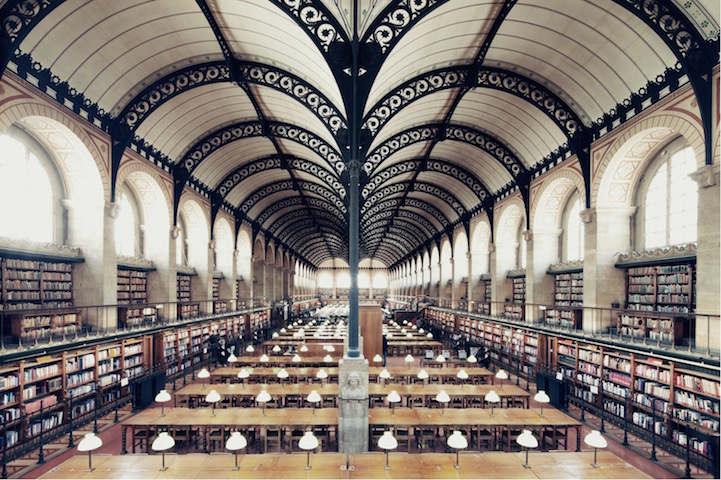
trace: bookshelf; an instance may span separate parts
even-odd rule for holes
[[[35,261],[10,258],[0,258],[2,285],[0,293],[0,306],[5,310],[11,310],[43,308],[65,308],[73,306],[73,296],[72,263]]]
[[[177,292],[178,310],[177,314],[179,319],[183,320],[197,317],[200,313],[199,303],[189,303],[191,300],[191,276],[177,272]]]
[[[548,325],[556,326],[569,329],[580,329],[582,325],[583,285],[583,272],[581,271],[551,273],[554,277],[555,290],[554,297],[554,305],[568,308],[551,308],[546,310],[545,315],[545,320]]]
[[[82,316],[80,311],[74,311],[64,312],[60,311],[58,312],[46,312],[10,314],[8,317],[10,324],[11,335],[21,343],[29,343],[54,338],[75,336],[82,331]]]
[[[220,279],[218,278],[213,278],[212,281],[212,299],[217,302],[220,298]]]
[[[516,275],[508,277],[512,280],[512,303],[505,303],[504,310],[505,315],[515,320],[524,320],[524,308],[526,287],[525,282],[525,272],[522,276]]]
[[[147,283],[147,272],[143,271],[131,270],[118,268],[117,273],[117,297],[119,305],[144,304],[148,302]]]
[[[126,328],[150,324],[157,322],[158,318],[158,311],[156,307],[152,306],[137,306],[133,307],[127,306],[122,307],[118,307],[118,323],[119,327]]]

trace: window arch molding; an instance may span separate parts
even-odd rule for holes
[[[133,244],[132,253],[123,248],[121,237],[125,232],[116,230],[116,253],[125,256],[138,257],[144,257],[145,252],[144,245],[144,235],[141,226],[145,224],[144,217],[144,211],[139,203],[137,194],[130,185],[124,184],[117,196],[119,210],[116,216],[116,229],[127,227],[123,222],[124,208],[129,207],[132,215],[132,237]]]

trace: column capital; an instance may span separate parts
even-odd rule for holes
[[[471,259],[472,258],[472,254],[470,250],[466,252],[466,257],[467,259]]]
[[[211,239],[208,245],[208,246],[210,250],[215,250],[216,246],[216,241],[214,238],[212,241]]]
[[[175,225],[171,227],[170,231],[170,235],[173,240],[175,240],[179,237],[180,233],[180,228],[176,225]]]
[[[529,230],[524,230],[522,233],[523,237],[525,241],[529,242],[533,240],[533,231]]]
[[[233,255],[234,257],[238,257],[240,252],[238,249],[234,249],[233,251]]]
[[[582,223],[587,224],[591,223],[594,219],[595,215],[595,208],[588,208],[581,210],[579,214],[582,222]]]
[[[720,165],[705,165],[689,175],[692,179],[698,183],[699,189],[711,187],[717,185],[719,181],[719,175]]]
[[[118,214],[119,206],[116,202],[112,202],[106,201],[105,204],[105,212],[108,217],[112,218],[116,218],[117,214]],[[65,202],[65,200],[62,201]]]

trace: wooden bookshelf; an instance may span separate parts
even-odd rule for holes
[[[158,312],[156,307],[152,306],[138,306],[134,307],[128,306],[118,307],[118,323],[119,327],[124,328],[132,327],[151,324],[158,321]]]
[[[526,285],[525,280],[525,274],[509,276],[512,281],[512,290],[513,288],[511,303],[506,302],[504,306],[504,314],[509,317],[515,320],[523,320],[525,315],[525,310],[524,306],[525,302]]]
[[[573,330],[582,328],[583,285],[583,272],[581,271],[550,273],[554,276],[555,291],[554,296],[554,305],[565,308],[550,308],[545,311],[545,324]]]
[[[177,273],[177,300],[179,303],[177,307],[177,315],[179,319],[184,320],[198,317],[200,314],[200,305],[197,303],[189,303],[191,300],[191,276],[185,274]]]
[[[73,306],[73,296],[72,263],[35,261],[10,258],[0,258],[2,285],[0,293],[0,304],[4,310],[11,310],[45,308],[65,308]]]
[[[27,343],[48,340],[52,338],[71,337],[76,335],[82,331],[82,315],[80,311],[68,311],[66,312],[59,311],[55,312],[40,312],[11,314],[7,317],[10,323],[10,330],[13,337],[20,342]]]
[[[118,304],[122,305],[139,304],[144,304],[148,302],[147,283],[147,272],[143,271],[131,270],[118,268],[117,273],[117,292]]]

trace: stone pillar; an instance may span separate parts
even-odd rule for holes
[[[719,197],[720,171],[719,165],[706,165],[691,176],[698,182],[698,210],[696,281],[696,311],[700,314],[697,318],[696,323],[695,337],[696,347],[704,351],[709,349],[718,353],[720,348],[719,342],[721,337],[718,317],[710,319],[702,314],[719,314],[720,308],[719,293],[721,289],[719,268],[720,262],[719,211],[720,207]]]
[[[555,282],[554,277],[546,273],[550,264],[559,262],[558,253],[560,229],[536,229],[532,231],[524,231],[523,234],[526,241],[527,251],[526,284],[526,302],[530,304],[543,305],[553,305],[555,297]],[[536,320],[540,310],[533,306],[526,309],[525,316],[526,321]]]
[[[492,244],[492,249],[494,245],[496,250],[492,250],[491,260],[492,286],[492,302],[512,302],[513,292],[512,281],[507,278],[507,271],[515,268],[516,252],[518,246],[517,242],[507,242],[509,243]],[[494,303],[492,310],[492,314],[499,314],[503,313],[504,309],[501,303]]]
[[[368,451],[369,434],[368,395],[368,360],[362,357],[352,358],[344,357],[339,364],[339,417],[338,422],[339,428],[338,437],[339,453],[356,454]]]
[[[615,267],[615,253],[628,253],[631,249],[630,225],[638,207],[619,206],[614,208],[595,208],[583,210],[580,215],[585,225],[584,265],[583,275],[584,285],[584,307],[610,308],[616,302],[623,308],[625,297],[625,270]],[[603,331],[617,320],[609,313],[597,315],[594,310],[583,310],[583,330],[588,331]]]
[[[456,290],[456,282],[455,267],[455,263],[454,258],[450,258],[449,263],[450,261],[451,295],[451,308],[456,309],[458,306],[458,300]]]
[[[467,310],[469,312],[473,312],[474,300],[473,290],[474,290],[472,254],[470,250],[466,252],[467,264],[467,286],[466,284]]]

